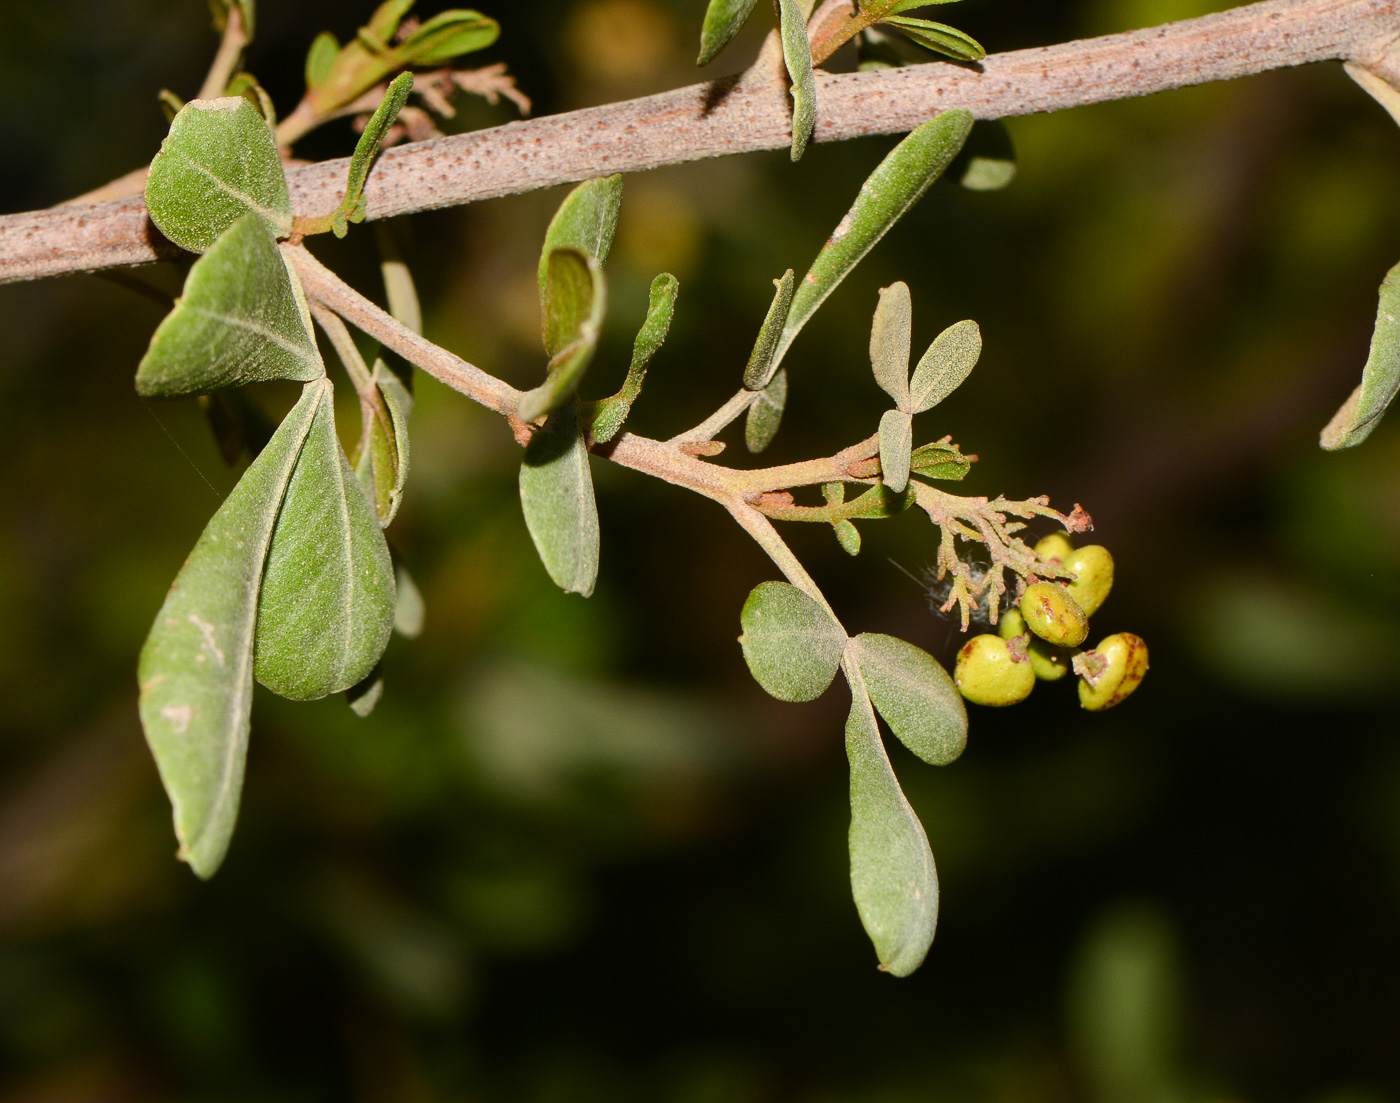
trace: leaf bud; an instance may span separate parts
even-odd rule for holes
[[[1088,618],[1079,604],[1064,586],[1055,583],[1041,582],[1027,587],[1020,603],[1020,611],[1031,631],[1053,645],[1075,647],[1083,643],[1088,634],[1089,625]]]
[[[1119,703],[1136,690],[1148,669],[1148,649],[1142,638],[1130,633],[1118,633],[1105,638],[1094,649],[1075,658],[1074,667],[1080,677],[1078,692],[1082,707],[1091,711],[1102,711]]]
[[[1074,550],[1061,563],[1068,570],[1073,571],[1076,577],[1065,584],[1069,592],[1076,600],[1087,616],[1096,612],[1110,593],[1114,580],[1114,563],[1111,553],[1103,545],[1087,545]]]
[[[1034,547],[1035,552],[1043,558],[1049,560],[1058,559],[1064,562],[1074,550],[1074,544],[1066,534],[1057,532],[1048,535],[1040,540]]]
[[[988,633],[973,637],[958,653],[954,674],[954,681],[963,697],[976,704],[994,707],[1010,706],[1025,700],[1034,688],[1036,678],[1030,664],[1025,658],[1017,658],[1007,640]]]

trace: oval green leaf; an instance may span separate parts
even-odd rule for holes
[[[574,188],[559,206],[547,230],[537,274],[542,307],[545,312],[549,311],[546,292],[549,274],[549,259],[552,252],[559,248],[575,249],[595,259],[600,267],[606,263],[617,224],[623,190],[623,178],[620,173],[609,177],[587,181]]]
[[[481,50],[493,45],[499,36],[500,28],[497,21],[472,10],[454,9],[440,13],[424,22],[397,50],[398,64],[425,67],[443,65],[464,54]]]
[[[881,289],[878,305],[873,317],[870,341],[870,357],[876,382],[895,402],[899,410],[910,411],[909,367],[911,350],[912,306],[908,285],[900,281]]]
[[[912,441],[912,416],[900,410],[890,410],[882,416],[879,427],[879,450],[883,483],[893,493],[902,493],[909,481]]]
[[[922,413],[934,407],[960,386],[977,364],[982,348],[980,329],[975,321],[965,320],[946,328],[932,343],[915,368],[910,385],[912,411]]]
[[[846,667],[853,698],[845,734],[850,773],[851,824],[849,834],[850,872],[854,899],[863,925],[876,950],[881,969],[897,976],[908,976],[923,962],[935,934],[939,899],[938,882],[933,856],[924,829],[900,788],[881,739],[871,702],[859,671]]]
[[[141,721],[172,807],[180,857],[203,879],[212,876],[225,857],[237,816],[247,750],[254,661],[254,642],[260,586],[278,512],[320,401],[313,383],[211,519],[174,582],[142,649],[138,670]]]
[[[188,102],[177,115],[149,170],[145,192],[146,205],[154,223],[168,239],[190,252],[203,253],[235,222],[250,212],[264,221],[276,239],[291,234],[292,214],[288,187],[272,129],[257,109],[242,96]]]
[[[355,468],[357,479],[373,504],[381,526],[387,528],[394,518],[401,504],[410,458],[408,419],[412,411],[413,397],[398,376],[381,360],[376,360],[372,375],[378,402],[361,400],[362,438]]]
[[[757,394],[748,410],[745,429],[746,446],[751,453],[760,453],[766,449],[775,437],[781,423],[787,396],[787,375],[785,369],[779,369],[765,388]]]
[[[751,390],[760,390],[768,385],[777,369],[773,360],[775,351],[790,310],[795,288],[795,275],[793,269],[788,269],[784,276],[775,281],[775,294],[761,327],[744,374],[744,386]]]
[[[931,765],[945,765],[960,756],[966,746],[968,723],[965,705],[948,672],[927,652],[900,639],[883,634],[863,633],[852,641],[852,651],[876,708],[903,744]]]
[[[570,402],[550,416],[528,444],[518,480],[526,524],[540,557],[552,580],[567,592],[590,596],[595,586],[599,560],[600,531],[587,450],[574,402]]]
[[[965,33],[948,25],[915,17],[896,16],[883,19],[882,23],[893,27],[917,44],[930,50],[961,61],[980,61],[986,57],[985,48],[975,39]]]
[[[335,433],[331,381],[323,380],[307,388],[319,391],[313,422],[287,488],[270,545],[258,610],[254,673],[259,682],[280,696],[307,701],[347,690],[365,678],[379,661],[393,628],[395,600],[394,571],[379,521],[358,483]]]
[[[1400,387],[1400,263],[1388,272],[1380,288],[1379,303],[1370,350],[1361,383],[1321,433],[1321,444],[1324,449],[1335,450],[1353,447],[1366,439],[1377,425]]]
[[[325,368],[312,335],[310,320],[300,282],[260,218],[249,215],[238,220],[190,270],[181,299],[158,327],[136,373],[136,388],[144,396],[164,397],[210,391],[261,381],[284,379],[307,382],[324,376]]]
[[[767,582],[753,588],[741,611],[741,645],[748,668],[762,687],[773,696],[786,702],[805,702],[819,697],[830,685],[836,674],[847,639],[840,624],[816,600],[786,582]]]
[[[700,52],[697,59],[697,66],[705,66],[729,43],[742,27],[755,7],[757,0],[710,0],[702,25]]]

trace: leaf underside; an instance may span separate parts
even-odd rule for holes
[[[872,322],[870,353],[873,373],[877,383],[895,402],[898,409],[908,411],[910,406],[909,367],[911,351],[912,305],[908,286],[901,281],[880,290],[880,297]]]
[[[574,249],[595,259],[600,267],[606,263],[617,224],[623,192],[623,178],[621,174],[584,182],[573,189],[560,205],[547,230],[537,273],[542,307],[547,313],[546,291],[550,253],[559,248]],[[551,355],[559,350],[553,348]]]
[[[378,404],[362,403],[362,444],[355,470],[357,478],[373,504],[381,526],[387,528],[396,515],[401,503],[410,461],[408,422],[414,399],[401,380],[382,360],[376,360],[371,377],[381,400]]]
[[[740,640],[744,657],[753,676],[766,691],[780,700],[794,702],[812,701],[827,689],[836,675],[846,643],[845,631],[818,602],[789,583],[765,582],[754,588],[741,611],[742,636]]]
[[[564,590],[590,597],[596,582],[599,559],[600,532],[587,451],[574,401],[553,413],[528,444],[519,477],[519,487],[526,524],[539,555],[552,580]]]
[[[909,480],[912,445],[912,416],[902,410],[889,410],[882,416],[879,426],[879,451],[883,483],[894,493],[903,492]]]
[[[1378,424],[1400,387],[1400,264],[1387,273],[1380,289],[1378,311],[1368,358],[1361,383],[1322,432],[1321,444],[1327,451],[1353,447],[1366,439]]]
[[[751,453],[760,453],[766,449],[775,437],[780,426],[786,402],[788,385],[786,369],[779,369],[765,388],[758,393],[747,413],[745,432],[746,446]]]

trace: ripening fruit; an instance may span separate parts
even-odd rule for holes
[[[995,707],[1009,706],[1025,700],[1034,688],[1036,679],[1030,663],[1023,659],[1017,660],[1006,640],[991,634],[982,634],[972,638],[958,653],[953,679],[963,697],[976,704]]]
[[[1092,651],[1084,653],[1075,664],[1081,672],[1078,691],[1082,708],[1093,711],[1101,711],[1120,703],[1138,687],[1148,669],[1148,649],[1142,638],[1130,633],[1118,633],[1105,638]],[[1091,672],[1096,666],[1100,670],[1096,675]]]
[[[1091,615],[1097,611],[1109,594],[1114,580],[1114,563],[1110,552],[1103,545],[1089,545],[1078,548],[1062,560],[1062,566],[1076,574],[1075,580],[1065,583],[1069,593],[1076,599],[1086,615]]]
[[[1066,534],[1056,532],[1046,536],[1037,543],[1034,548],[1035,552],[1045,559],[1056,559],[1065,560],[1074,550],[1074,544]]]
[[[1038,680],[1057,681],[1068,674],[1072,666],[1067,653],[1030,634],[1020,610],[1013,607],[1003,612],[998,623],[998,632],[1001,637],[1008,640],[1018,637],[1025,637],[1025,648],[1031,668]]]
[[[1056,646],[1077,647],[1087,638],[1089,626],[1088,618],[1079,604],[1064,586],[1054,583],[1042,582],[1028,586],[1019,605],[1026,624],[1034,634]]]

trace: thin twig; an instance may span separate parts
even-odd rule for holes
[[[1137,96],[1325,60],[1372,60],[1400,31],[1400,0],[1266,0],[1252,5],[1146,30],[990,56],[977,66],[940,63],[818,77],[819,108],[814,141],[906,132],[941,111],[960,106],[982,119],[1023,115]],[[786,147],[790,144],[790,105],[785,86],[775,74],[762,69],[737,80],[721,80],[644,98],[396,147],[381,156],[365,190],[369,220],[523,192],[619,172],[635,172],[703,158]],[[121,202],[0,217],[0,283],[151,261],[173,252],[152,229],[139,198]],[[335,210],[344,188],[348,160],[338,158],[289,173],[295,214],[312,218]]]

